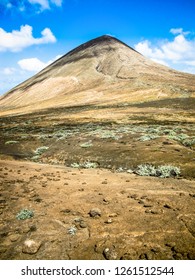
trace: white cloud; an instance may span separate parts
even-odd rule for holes
[[[24,59],[18,61],[18,64],[22,70],[34,72],[37,72],[41,70],[50,64],[54,61],[61,57],[61,55],[56,56],[54,59],[47,61],[49,62],[44,62],[35,57],[34,58],[30,58]]]
[[[191,61],[186,61],[186,64],[191,66],[195,66],[195,60]]]
[[[29,0],[27,1],[31,4],[39,4],[43,10],[46,9],[50,9],[49,1],[47,0]]]
[[[3,69],[2,72],[4,75],[12,75],[15,71],[16,69],[11,67],[7,67]]]
[[[56,4],[54,5],[61,7],[59,6],[63,6],[62,5],[63,0],[51,0],[51,3]]]
[[[186,69],[186,65],[195,66],[193,62],[195,61],[195,38],[190,39],[186,36],[190,33],[188,32],[184,32],[182,28],[173,28],[169,31],[175,35],[173,40],[167,40],[159,41],[155,46],[151,41],[147,40],[142,41],[138,43],[134,46],[136,50],[146,56],[155,61],[168,66],[181,70],[183,65],[184,72]],[[190,72],[194,73],[193,67],[190,67]]]
[[[49,9],[50,9],[50,5],[53,5],[51,4],[58,6],[59,8],[62,4],[63,0],[29,0],[27,1],[31,4],[38,4],[40,5],[42,10]]]
[[[19,61],[18,60],[18,64],[22,70],[37,72],[41,70],[42,69],[47,66],[47,64],[41,61],[37,58],[29,58],[27,59],[23,59]]]
[[[34,12],[41,12],[45,10],[49,10],[53,7],[61,7],[63,2],[63,0],[22,0],[18,1],[10,0],[1,0],[0,3],[0,7],[5,10],[17,9],[18,10],[22,12],[27,10],[32,12],[32,7]]]
[[[175,34],[173,35],[182,34],[183,33],[183,29],[181,28],[172,28],[171,30],[170,28],[170,33]]]
[[[157,59],[153,58],[152,60],[157,63],[167,66],[169,66],[168,63],[167,63],[164,61],[160,59]]]
[[[184,28],[172,28],[171,30],[170,28],[170,33],[172,33],[174,35],[180,34],[187,35],[191,33],[188,31],[184,32],[183,29]]]
[[[18,30],[14,30],[10,33],[5,31],[4,29],[0,28],[0,51],[9,51],[16,52],[21,50],[27,47],[34,45],[49,43],[53,43],[56,42],[56,39],[49,28],[46,28],[41,32],[42,36],[41,38],[34,38],[32,34],[33,27],[26,25],[25,26],[21,26],[19,32]]]

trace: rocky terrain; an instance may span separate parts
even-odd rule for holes
[[[120,41],[109,36],[103,36],[78,47],[49,66],[33,77],[6,93],[0,100],[0,233],[0,259],[6,259],[132,259],[195,259],[195,113],[195,76],[179,72],[150,61]]]

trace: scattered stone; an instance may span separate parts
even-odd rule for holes
[[[22,233],[26,233],[30,232],[30,227],[27,225],[25,225],[22,229]]]
[[[117,257],[117,253],[114,249],[114,248],[109,249],[111,248],[105,248],[103,252],[104,257],[108,260],[116,260],[118,256]]]
[[[139,257],[139,259],[144,260],[148,260],[147,254],[146,253],[142,253]]]
[[[65,214],[68,214],[72,211],[69,209],[66,209],[59,211],[63,213]]]
[[[109,198],[103,198],[103,203],[104,201],[107,205],[110,201],[110,199]]]
[[[11,234],[9,237],[9,239],[13,242],[17,241],[19,239],[20,235],[18,234]]]
[[[107,224],[110,224],[114,221],[110,218],[104,222]]]
[[[13,196],[9,198],[12,200],[18,200],[20,198],[18,197]]]
[[[109,214],[109,216],[110,218],[115,217],[119,216],[118,215],[117,213],[113,213]]]
[[[89,215],[92,217],[97,217],[101,216],[101,210],[98,208],[94,208],[90,210]]]
[[[145,203],[143,206],[147,208],[148,206],[148,208],[153,206],[153,205],[149,203]]]
[[[173,208],[168,204],[164,204],[164,208],[171,209]]]
[[[173,247],[177,244],[174,242],[168,242],[164,245],[171,248],[175,248]]]
[[[137,200],[138,199],[138,195],[136,194],[132,194],[134,195],[129,195],[128,198],[131,198]]]
[[[193,250],[191,253],[190,251],[187,255],[188,259],[191,260],[195,260],[195,252]]]
[[[180,193],[179,196],[185,196],[185,193]]]
[[[177,260],[182,260],[183,259],[183,255],[181,253],[177,253],[173,255],[173,258]]]
[[[173,143],[169,141],[163,141],[163,144],[166,145],[173,145]]]
[[[42,199],[38,197],[33,200],[38,203],[39,203],[43,200]]]
[[[7,251],[7,247],[2,245],[2,247],[0,244],[0,253],[5,253]]]
[[[161,214],[161,210],[151,210],[151,213],[154,214]]]
[[[173,149],[178,152],[182,151],[181,150],[177,148]]]
[[[143,204],[146,203],[142,200],[139,200],[138,202],[139,204]]]
[[[86,225],[85,221],[81,220],[83,221],[80,221],[79,225],[81,229],[82,228],[87,228],[87,223]]]
[[[2,238],[7,236],[9,232],[10,231],[4,230],[6,231],[1,231],[0,234],[1,239]]]
[[[145,212],[145,213],[154,214],[160,214],[163,212],[160,210],[151,210],[147,209]]]
[[[28,240],[25,241],[22,249],[22,252],[28,254],[36,254],[40,248],[42,243],[41,242],[28,239]]]
[[[195,194],[191,193],[189,194],[190,196],[195,198]]]
[[[36,225],[31,225],[29,228],[31,232],[33,232],[37,230],[37,229]]]
[[[105,181],[102,181],[102,184],[107,184],[109,182]]]
[[[74,222],[79,223],[83,220],[82,219],[81,217],[76,217],[75,219],[74,217]]]

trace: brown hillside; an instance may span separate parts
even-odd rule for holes
[[[71,51],[53,63],[31,78],[11,90],[1,97],[0,102],[0,107],[1,111],[13,110],[21,113],[53,107],[64,107],[86,105],[97,105],[114,104],[133,103],[179,97],[193,97],[195,92],[195,80],[194,75],[185,74],[156,63],[146,58],[120,41],[110,36],[101,36],[82,45]]]
[[[109,36],[102,36],[78,47],[59,59],[36,75],[8,92],[0,100],[0,259],[16,259],[49,260],[53,259],[86,260],[195,260],[195,254],[195,110],[195,76],[179,72],[153,62],[118,40]]]

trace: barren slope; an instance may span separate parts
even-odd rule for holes
[[[0,101],[0,255],[0,259],[195,259],[195,137],[195,75],[181,73],[150,61],[118,40],[108,36],[103,36],[80,46],[55,62],[30,79],[19,85],[3,96]],[[30,214],[32,210],[35,215],[23,220],[19,219],[21,211]]]
[[[81,259],[90,260],[113,259],[148,259],[153,260],[172,259],[195,259],[195,236],[194,211],[195,187],[193,183],[186,180],[147,178],[138,177],[132,174],[120,173],[114,173],[104,170],[78,170],[57,166],[40,165],[35,163],[0,161],[1,202],[0,217],[0,259]],[[31,219],[19,220],[15,217],[24,209],[31,210],[35,214]],[[97,215],[89,214],[92,209]]]
[[[2,97],[0,101],[0,107],[1,111],[14,110],[13,112],[26,112],[59,106],[62,107],[85,105],[121,104],[139,102],[178,97],[193,97],[195,92],[195,80],[193,75],[181,73],[151,61],[123,43],[116,39],[109,36],[103,36],[86,43],[73,50],[44,69],[39,73],[23,83],[11,90]]]

